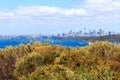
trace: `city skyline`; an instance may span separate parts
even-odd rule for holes
[[[120,32],[120,9],[119,11],[120,5],[120,1],[118,0],[67,0],[63,1],[59,0],[33,0],[10,0],[12,1],[6,0],[1,0],[0,3],[0,34],[6,35],[4,34],[12,35],[27,34],[27,35],[31,34],[35,34],[42,33],[47,34],[66,33],[71,30],[76,32],[76,31],[81,30],[88,29],[86,30],[91,30],[96,29],[94,30],[102,29],[106,31],[111,31]]]
[[[85,29],[83,30],[74,31],[70,30],[71,31],[61,33],[51,34],[47,33],[49,34],[42,33],[32,34],[20,34],[16,35],[16,34],[11,35],[7,34],[0,34],[1,37],[6,37],[4,36],[8,37],[6,36],[10,37],[9,36],[13,37],[20,36],[42,36],[53,37],[51,36],[55,37],[53,36],[59,37],[63,37],[74,36],[72,37],[77,36],[81,36],[85,37],[83,36],[87,37],[88,35],[88,37],[93,36],[99,36],[112,35],[120,35],[120,32],[110,31],[106,31],[101,29],[95,30],[96,29],[90,30]]]

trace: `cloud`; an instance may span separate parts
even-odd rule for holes
[[[107,4],[111,2],[113,0],[86,0],[87,3],[94,4]]]
[[[94,16],[98,17],[96,16],[100,17],[98,16],[103,16],[104,18],[108,17],[106,18],[111,18],[112,16],[112,18],[117,16],[118,17],[119,16],[120,18],[120,9],[119,11],[120,7],[120,1],[118,0],[84,0],[84,4],[81,5],[83,6],[79,5],[78,6],[83,8],[87,10],[88,13],[92,15],[92,18]]]
[[[108,11],[113,9],[113,7],[111,7],[111,0],[86,0],[86,4],[84,5],[87,9],[88,8],[98,11]]]
[[[5,19],[10,19],[11,17],[11,19],[15,18],[14,13],[12,12],[4,11],[0,11],[0,20]]]
[[[84,9],[72,9],[68,10],[64,10],[64,13],[62,14],[69,15],[80,15],[78,16],[88,15],[87,11]]]
[[[24,14],[31,15],[37,15],[35,16],[44,15],[69,15],[67,16],[71,15],[70,16],[74,15],[72,16],[76,15],[83,16],[84,15],[88,15],[87,11],[84,9],[79,8],[81,9],[73,9],[75,8],[71,9],[64,9],[56,7],[41,6],[31,6],[27,7],[23,6],[21,6],[16,9],[18,10],[15,10],[16,13],[26,15]]]
[[[64,9],[56,7],[41,6],[20,6],[15,9],[10,11],[11,10],[4,11],[0,11],[0,19],[8,19],[6,18],[11,19],[9,18],[13,19],[24,18],[39,17],[47,17],[45,16],[49,17],[53,17],[58,16],[56,17],[65,16],[63,17],[68,16],[88,16],[88,14],[86,10],[81,8],[75,9],[76,8],[68,9]]]

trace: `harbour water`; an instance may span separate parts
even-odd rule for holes
[[[42,38],[40,39],[32,40],[32,43],[33,42],[38,41],[42,43],[43,43],[47,40],[49,40],[49,43],[52,44],[65,46],[72,47],[81,47],[86,46],[89,44],[86,42],[81,41],[69,40],[62,40],[48,39]],[[22,43],[22,44],[26,44],[30,42],[31,42],[31,39],[1,39],[0,42],[0,48],[4,48],[11,45],[12,46],[17,46]]]

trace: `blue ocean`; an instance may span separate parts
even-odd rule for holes
[[[32,42],[38,41],[42,43],[43,43],[47,40],[49,40],[50,44],[51,44],[54,45],[52,44],[65,46],[72,47],[81,47],[86,46],[89,44],[86,42],[81,41],[69,40],[60,40],[48,39],[40,38],[42,39],[38,39],[34,40],[33,38]],[[0,42],[0,48],[4,48],[8,46],[14,46],[14,47],[19,45],[20,44],[26,44],[32,41],[30,40],[32,39],[1,39]]]

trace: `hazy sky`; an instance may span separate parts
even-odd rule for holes
[[[48,33],[52,34],[64,32],[67,32],[71,30],[76,31],[84,30],[86,27],[86,30],[90,30],[97,29],[95,30],[102,29],[108,31],[115,31],[120,32],[120,0],[0,0],[0,34],[34,34],[43,33],[48,34]]]

